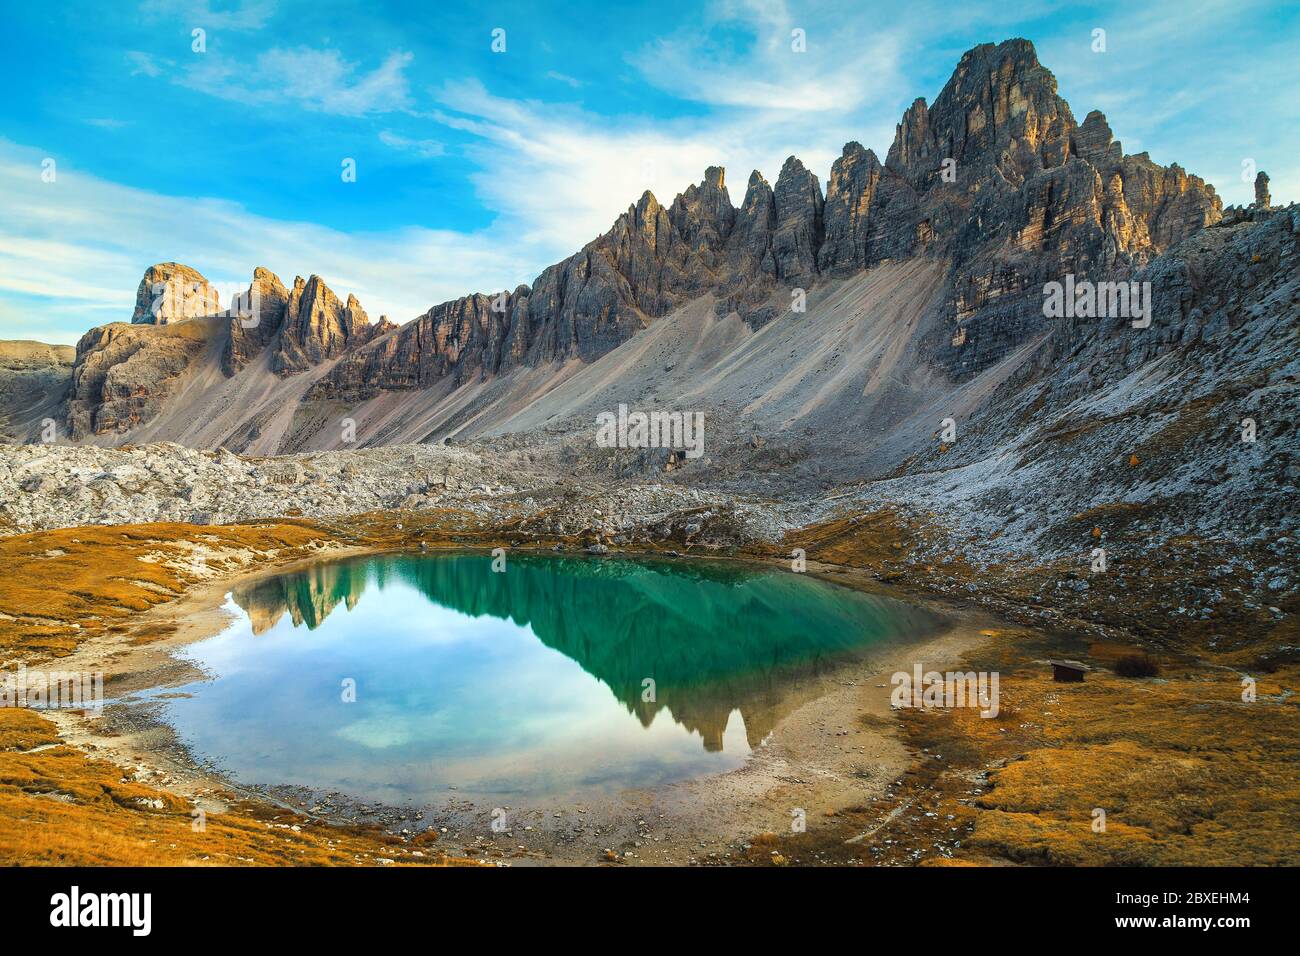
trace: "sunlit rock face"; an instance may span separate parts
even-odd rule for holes
[[[221,369],[232,377],[259,358],[282,379],[330,365],[305,393],[305,399],[360,402],[387,392],[467,384],[517,369],[575,360],[591,363],[649,327],[656,319],[708,294],[718,316],[736,315],[755,330],[787,313],[799,293],[890,261],[927,256],[947,268],[940,320],[921,347],[922,359],[953,379],[979,374],[1043,331],[1043,286],[1071,274],[1081,279],[1125,278],[1223,214],[1213,188],[1177,165],[1157,166],[1146,154],[1126,155],[1102,114],[1093,110],[1079,124],[1029,41],[1014,38],[968,50],[932,104],[918,97],[902,116],[884,161],[857,142],[846,144],[825,185],[795,155],[786,159],[773,187],[757,170],[750,174],[741,204],[733,204],[723,168],[714,166],[666,206],[648,190],[600,236],[514,291],[476,293],[439,304],[399,328],[384,317],[372,324],[355,296],[342,302],[318,275],[287,287],[266,269],[255,270],[249,295],[259,314],[230,316]],[[199,272],[174,262],[152,266],[142,282],[133,322],[163,324],[186,314],[217,312],[217,298]],[[146,300],[147,289],[160,281],[183,291],[158,303]],[[1256,208],[1268,208],[1267,176],[1258,182]],[[115,424],[149,412],[148,400],[128,416],[105,413]]]
[[[131,319],[134,324],[163,325],[184,319],[217,314],[220,310],[219,295],[203,275],[191,267],[175,262],[154,264],[146,270],[137,289],[136,303]]]
[[[298,276],[288,296],[275,352],[272,358],[272,367],[279,375],[289,375],[305,371],[392,330],[393,326],[385,320],[373,325],[355,295],[349,295],[346,303],[342,303],[320,276],[313,275],[307,281]]]
[[[290,294],[277,275],[260,266],[255,269],[249,290],[237,309],[230,326],[230,335],[223,354],[223,370],[229,375],[236,374],[276,339],[282,327]]]

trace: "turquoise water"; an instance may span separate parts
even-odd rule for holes
[[[738,767],[786,712],[818,693],[818,678],[888,642],[932,633],[940,619],[924,611],[787,572],[725,563],[680,560],[509,555],[505,572],[493,572],[490,554],[432,556],[385,556],[326,563],[239,587],[227,599],[237,621],[222,633],[184,649],[212,678],[180,688],[187,696],[157,699],[168,721],[193,752],[245,784],[302,786],[384,803],[428,805],[451,799],[546,797],[651,786]]]

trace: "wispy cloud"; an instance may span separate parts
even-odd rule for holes
[[[145,0],[141,3],[140,10],[143,17],[152,20],[164,19],[178,22],[188,28],[197,28],[242,31],[260,30],[275,12],[276,4],[267,0],[247,0],[231,4],[223,4],[224,9],[215,10],[210,0]]]
[[[252,64],[243,63],[229,55],[213,53],[201,55],[175,78],[177,83],[209,95],[251,105],[287,104],[311,111],[346,116],[356,116],[400,110],[410,105],[409,86],[405,71],[414,58],[410,52],[393,51],[373,70],[366,72],[356,64],[345,60],[337,49],[275,48],[261,52]]]
[[[131,67],[130,76],[142,75],[153,78],[161,75],[162,69],[154,57],[142,51],[129,51],[124,55]]]
[[[142,270],[156,261],[177,260],[193,266],[224,288],[246,286],[255,265],[265,265],[289,283],[295,274],[319,273],[339,294],[355,293],[373,318],[386,313],[399,322],[411,319],[433,304],[471,292],[513,287],[543,254],[519,241],[504,244],[496,233],[447,231],[412,227],[381,233],[347,233],[310,223],[267,219],[226,200],[167,196],[104,181],[60,165],[56,183],[41,182],[41,152],[0,140],[0,194],[6,197],[5,216],[0,218],[0,303],[5,303],[4,336],[72,343],[90,326],[129,319]],[[14,302],[32,303],[31,309],[19,309]]]
[[[444,155],[446,151],[444,145],[437,141],[429,139],[413,139],[399,135],[389,130],[382,130],[378,136],[379,140],[386,145],[400,151],[413,153],[422,158],[433,158]]]
[[[579,89],[582,85],[581,81],[573,77],[557,71],[549,70],[544,74],[545,78],[557,81],[565,84],[575,89]]]
[[[692,183],[699,182],[708,165],[727,167],[733,202],[740,203],[750,171],[758,168],[773,182],[787,155],[796,154],[823,179],[844,142],[856,131],[847,123],[792,120],[786,115],[753,114],[653,123],[637,121],[613,122],[608,118],[570,106],[492,96],[476,79],[447,84],[436,93],[443,109],[430,114],[437,122],[478,138],[466,151],[481,168],[471,178],[482,201],[503,216],[502,232],[536,245],[571,252],[610,227],[612,220],[648,188],[665,204]]]
[[[704,24],[692,23],[671,35],[651,41],[628,58],[648,82],[684,99],[712,105],[774,110],[849,111],[898,82],[902,35],[898,28],[864,23],[804,8],[795,16],[781,0],[727,0],[709,5],[703,15]]]

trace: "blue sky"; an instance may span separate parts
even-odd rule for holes
[[[6,90],[0,113],[0,337],[72,343],[90,326],[129,319],[139,275],[152,262],[174,259],[192,265],[219,285],[223,302],[262,264],[282,275],[320,273],[341,296],[354,291],[370,314],[405,322],[440,300],[524,283],[601,232],[648,187],[666,203],[712,164],[724,165],[736,204],[753,167],[773,181],[785,156],[796,153],[824,181],[844,142],[854,138],[884,157],[903,109],[918,95],[932,102],[964,50],[1019,35],[1032,39],[1078,118],[1102,108],[1126,150],[1181,165],[1213,182],[1227,203],[1251,201],[1241,163],[1248,158],[1270,173],[1275,202],[1300,195],[1300,4],[1201,1],[1073,4],[836,2],[458,3],[123,0],[109,3],[7,4],[0,48]],[[794,28],[806,30],[807,51],[790,50]],[[1091,50],[1095,28],[1106,29],[1106,53]],[[356,182],[342,181],[343,160],[355,160]],[[504,30],[505,52],[491,50],[496,29]],[[41,179],[45,161],[54,160],[54,182]],[[204,30],[205,50],[195,52],[195,29]]]

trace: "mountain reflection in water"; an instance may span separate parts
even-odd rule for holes
[[[198,758],[210,760],[240,783],[301,786],[396,804],[480,797],[548,797],[650,786],[739,767],[785,715],[828,688],[825,676],[890,640],[915,638],[939,628],[942,620],[927,612],[784,571],[715,561],[508,555],[506,572],[493,572],[489,554],[385,556],[320,564],[235,588],[227,606],[238,619],[222,633],[184,650],[210,677],[156,699],[163,716]]]
[[[352,611],[367,591],[404,581],[438,605],[474,616],[490,615],[530,629],[543,644],[566,655],[611,690],[616,698],[647,727],[664,708],[682,726],[701,735],[706,750],[719,751],[731,711],[740,711],[750,747],[757,746],[791,707],[780,707],[791,686],[841,664],[887,638],[934,631],[938,617],[892,600],[873,597],[779,571],[723,563],[674,560],[593,559],[510,554],[507,572],[493,572],[488,556],[461,554],[345,561],[318,565],[235,589],[233,599],[248,615],[254,635],[266,633],[287,613],[296,627],[318,628],[340,604]],[[655,700],[644,700],[646,677],[655,680]]]

